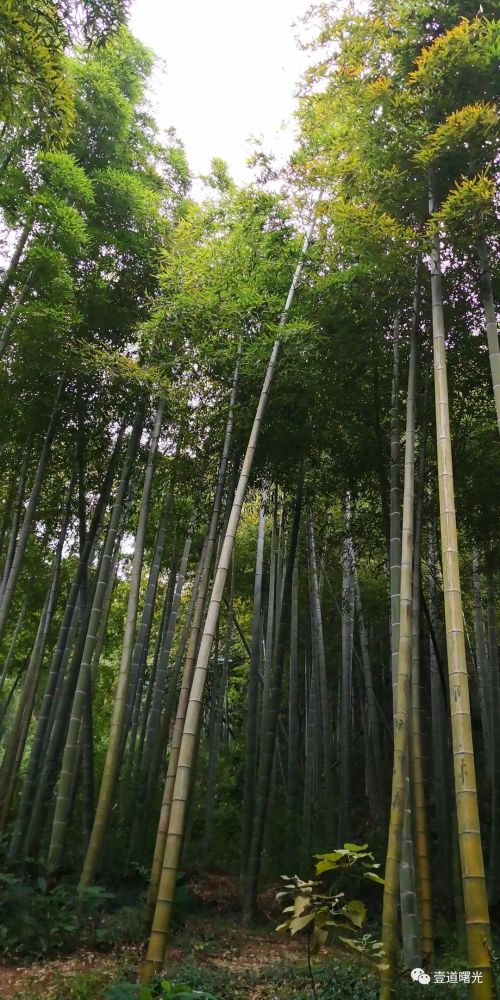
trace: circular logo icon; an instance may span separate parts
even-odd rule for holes
[[[430,983],[430,975],[426,973],[423,969],[419,968],[415,968],[411,970],[411,976],[412,980],[421,984],[426,985]]]

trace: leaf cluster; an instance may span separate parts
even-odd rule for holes
[[[304,930],[307,935],[310,954],[316,954],[332,934],[341,942],[359,951],[378,962],[381,958],[381,943],[373,942],[369,934],[361,937],[355,933],[361,930],[366,918],[366,906],[358,899],[346,900],[345,893],[338,888],[338,880],[345,876],[371,880],[383,885],[383,881],[376,871],[379,865],[374,862],[373,854],[367,850],[368,845],[358,845],[346,843],[344,847],[330,853],[316,855],[315,873],[318,877],[328,875],[328,887],[325,889],[325,879],[302,880],[299,876],[282,876],[285,885],[276,898],[290,903],[284,907],[283,913],[291,915],[277,928],[278,932],[289,931],[292,936]],[[351,934],[347,937],[338,932],[347,930]]]

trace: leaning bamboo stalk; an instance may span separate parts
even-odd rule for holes
[[[203,697],[210,654],[243,504],[245,498],[273,379],[281,348],[281,338],[277,337],[272,349],[240,475],[213,585],[211,598],[195,669],[180,751],[162,873],[148,950],[142,973],[143,980],[148,981],[163,962],[187,817],[187,805],[191,781],[191,775],[201,717]],[[294,274],[280,322],[280,328],[284,327],[302,271],[305,255],[313,233],[315,222],[313,217],[304,240],[302,253]]]

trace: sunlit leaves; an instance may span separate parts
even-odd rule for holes
[[[463,243],[468,247],[471,237],[484,236],[499,230],[498,210],[495,206],[495,195],[496,191],[493,179],[485,174],[480,174],[470,178],[463,178],[456,183],[441,205],[440,211],[433,216],[433,224],[444,223],[447,232],[455,243]]]
[[[487,158],[492,159],[495,151],[487,142],[489,138],[498,140],[498,132],[499,116],[496,107],[491,103],[481,102],[464,106],[447,116],[445,121],[425,137],[424,144],[421,150],[416,153],[415,158],[419,163],[427,166],[439,159],[443,154],[448,153],[464,144],[469,150],[469,156],[473,156],[475,163],[483,148]]]
[[[36,5],[29,2],[20,3],[16,0],[4,0],[0,14],[0,114],[4,122],[10,122],[29,112],[30,104],[34,105],[35,114],[43,124],[42,140],[46,146],[62,144],[66,139],[73,120],[73,95],[70,82],[65,71],[64,49],[67,42],[67,35],[57,4],[50,0],[41,0]]]
[[[308,937],[308,946],[311,954],[316,954],[331,934],[350,946],[356,948],[378,962],[381,956],[381,947],[367,936],[361,939],[356,933],[363,927],[366,919],[366,905],[359,899],[346,900],[344,892],[339,890],[332,881],[332,876],[356,876],[363,879],[375,875],[377,881],[383,882],[373,870],[379,866],[374,863],[373,854],[367,850],[368,845],[345,844],[343,848],[326,854],[316,855],[316,876],[323,876],[328,873],[329,884],[327,888],[321,879],[304,881],[297,876],[282,876],[285,888],[277,894],[277,899],[288,903],[282,913],[291,915],[276,929],[281,933],[289,931],[292,936],[304,930]],[[340,932],[347,929],[356,936],[348,938],[341,936]]]

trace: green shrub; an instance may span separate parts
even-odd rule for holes
[[[78,895],[74,886],[62,884],[50,888],[45,879],[39,878],[34,882],[25,882],[11,875],[0,874],[2,921],[0,928],[0,946],[5,957],[11,960],[27,959],[34,960],[73,950],[75,946],[93,942],[100,911],[112,895],[94,885]]]

